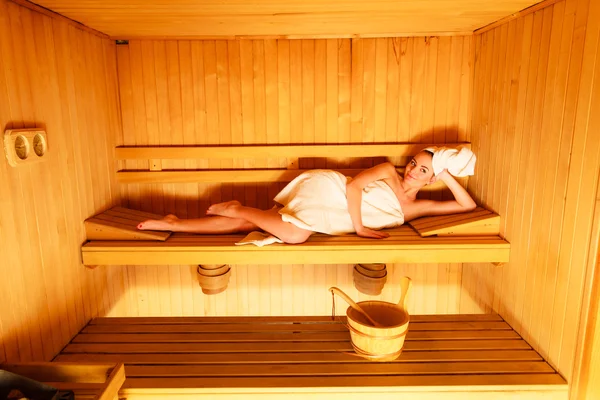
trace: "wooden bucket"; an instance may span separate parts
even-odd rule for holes
[[[198,280],[204,294],[211,295],[217,294],[225,291],[228,285],[231,273],[231,268],[227,265],[217,268],[221,273],[217,275],[205,275],[204,272],[200,266],[198,268]]]
[[[396,359],[400,356],[408,329],[410,317],[405,304],[406,296],[411,284],[410,278],[403,276],[401,284],[402,291],[400,300],[398,304],[380,301],[365,301],[357,303],[372,319],[379,323],[383,327],[375,327],[358,311],[349,306],[346,312],[348,325],[353,347],[358,355],[373,361],[391,361]],[[331,288],[337,290],[342,293],[338,288]]]
[[[363,268],[358,265],[354,267],[353,274],[354,287],[362,293],[373,296],[380,295],[384,287],[387,280],[387,270],[385,269],[378,271],[369,271],[366,275]]]

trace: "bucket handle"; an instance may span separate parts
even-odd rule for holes
[[[403,276],[401,282],[401,296],[399,301],[397,305],[401,308],[401,309],[406,310],[406,297],[409,290],[411,286],[411,280],[408,276]]]
[[[365,312],[363,308],[356,303],[347,295],[340,289],[336,287],[332,287],[329,289],[333,294],[337,294],[345,300],[349,305],[360,313],[365,317],[366,317],[371,324],[376,327],[384,327],[380,324],[375,321]]]

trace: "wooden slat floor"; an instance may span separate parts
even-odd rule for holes
[[[372,362],[354,355],[344,317],[251,317],[186,317],[98,318],[91,321],[63,350],[54,360],[62,362],[122,362],[126,364],[125,391],[168,389],[177,390],[209,390],[217,388],[252,388],[264,390],[281,388],[388,387],[451,387],[491,387],[511,391],[535,388],[557,394],[567,393],[567,385],[563,378],[499,316],[494,314],[474,315],[438,315],[412,316],[404,348],[400,357],[392,362]]]
[[[245,235],[199,235],[175,233],[164,242],[152,241],[90,241],[81,246],[84,265],[156,265],[231,264],[273,264],[282,262],[312,264],[363,263],[381,262],[389,263],[416,262],[420,263],[479,262],[509,262],[510,243],[498,236],[422,237],[408,225],[399,228],[387,230],[391,237],[384,239],[366,239],[355,235],[333,236],[318,234],[311,236],[307,242],[295,245],[277,244],[261,247],[251,245],[235,246]]]

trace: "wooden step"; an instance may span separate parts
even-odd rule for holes
[[[438,216],[420,218],[407,223],[414,228],[422,237],[435,236],[433,235],[442,236],[491,235],[489,236],[499,235],[500,229],[500,216],[491,211],[485,209],[479,206],[475,210],[466,213]]]
[[[86,232],[87,240],[101,240],[116,241],[125,240],[138,241],[142,240],[165,241],[171,234],[170,232],[148,231],[141,231],[136,228],[138,224],[148,219],[160,219],[164,216],[120,207],[114,207],[104,212],[96,215],[84,221]]]

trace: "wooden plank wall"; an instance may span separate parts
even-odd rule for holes
[[[594,283],[591,292],[591,299],[592,305],[589,311],[588,330],[585,339],[585,356],[583,357],[581,377],[579,388],[579,395],[583,398],[591,400],[600,397],[600,385],[597,383],[600,379],[600,254],[598,254],[595,273],[593,275],[593,279]],[[596,203],[600,203],[600,197]]]
[[[3,134],[4,129],[38,127],[46,129],[49,149],[46,162],[12,168],[3,156],[0,162],[0,311],[0,361],[50,360],[93,316],[103,315],[112,307],[122,290],[120,269],[100,269],[92,272],[81,265],[79,248],[84,239],[83,219],[115,203],[117,195],[112,152],[114,132],[120,130],[116,77],[116,51],[113,42],[99,34],[95,34],[46,11],[37,12],[5,0],[0,0],[0,127]]]
[[[357,301],[373,298],[359,293],[353,286],[352,265],[338,265],[236,265],[232,267],[232,273],[227,290],[221,294],[210,296],[203,295],[198,284],[195,266],[128,266],[125,278],[127,293],[107,316],[252,316],[256,315],[277,316],[332,315],[332,298],[328,288],[336,285]],[[465,309],[470,313],[481,313],[486,311],[484,302],[474,302],[470,294],[461,290],[461,264],[419,265],[388,265],[388,282],[377,299],[398,302],[400,295],[399,282],[401,277],[406,275],[414,279],[408,303],[410,314],[453,314]],[[343,315],[347,306],[341,298],[336,298],[336,314]]]
[[[125,145],[392,142],[451,142],[468,140],[471,36],[454,37],[306,40],[130,41],[128,45],[117,46],[119,77],[123,121],[123,137],[120,142]],[[235,266],[229,290],[215,297],[205,297],[199,290],[194,269],[187,266],[152,267],[128,267],[126,284],[130,292],[116,316],[177,315],[321,315],[330,313],[329,285],[336,284],[356,295],[351,282],[351,266],[308,265],[304,266]],[[281,185],[208,185],[186,184],[142,185],[123,185],[123,199],[133,208],[159,213],[174,213],[181,217],[200,217],[211,202],[239,199],[249,205],[267,209]],[[485,312],[484,301],[474,302],[469,293],[460,291],[461,265],[415,266],[398,265],[389,273],[395,276],[408,271],[415,282],[411,312],[423,313]],[[209,161],[205,160],[163,161],[163,168],[213,168],[287,166],[287,160],[253,160]],[[329,160],[306,160],[300,167],[315,168],[355,165],[366,167],[372,164],[332,155]],[[397,288],[383,294],[391,300],[397,297]],[[147,167],[132,161],[128,168]],[[477,282],[467,282],[473,291]]]
[[[475,35],[475,62],[473,99],[472,142],[480,163],[478,173],[469,182],[470,191],[485,205],[502,215],[502,232],[511,243],[511,262],[500,269],[480,265],[464,265],[462,280],[478,280],[487,291],[487,302],[570,381],[576,352],[588,256],[594,234],[592,226],[600,160],[600,55],[598,48],[600,29],[600,1],[565,0]]]

